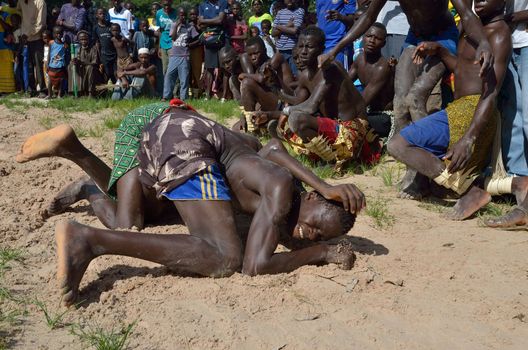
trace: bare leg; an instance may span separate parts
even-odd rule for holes
[[[257,102],[261,104],[261,110],[266,111],[273,111],[277,110],[278,100],[277,96],[273,92],[264,90],[254,79],[247,78],[242,81],[240,89],[241,95],[241,103],[246,111],[255,111],[256,106]]]
[[[81,144],[71,126],[64,124],[51,129],[37,134],[30,137],[25,141],[16,157],[16,162],[23,163],[39,158],[56,156],[70,160],[75,163],[92,178],[101,189],[106,190],[110,178],[111,170],[106,164]]]
[[[506,214],[500,217],[487,220],[483,223],[489,227],[502,228],[513,228],[526,227],[528,224],[528,198],[527,194],[528,190],[528,177],[514,177],[512,183],[512,193],[516,196],[517,206]]]
[[[432,154],[420,148],[412,146],[400,135],[395,135],[389,143],[388,147],[389,153],[397,159],[431,179],[437,178],[445,169],[445,163]],[[486,192],[474,186],[472,186],[468,192],[459,200],[451,212],[446,215],[446,217],[455,220],[462,220],[470,216],[479,209],[491,200],[491,196]]]
[[[308,142],[312,139],[318,136],[318,127],[317,118],[311,115],[299,112],[300,113],[294,112],[288,117],[288,122],[292,131],[298,135],[304,142]]]
[[[428,115],[426,106],[429,97],[432,91],[442,77],[446,70],[445,66],[438,57],[428,57],[421,69],[406,97],[406,103],[408,106],[412,121],[417,121]]]
[[[190,235],[145,234],[134,232],[104,230],[86,226],[73,222],[59,223],[56,228],[56,236],[58,260],[57,278],[61,286],[65,304],[72,305],[77,297],[80,281],[89,264],[95,257],[103,255],[124,255],[158,263],[175,270],[199,274],[204,276],[219,277],[231,275],[241,267],[241,242],[237,235],[230,202],[220,201],[187,201],[174,203],[189,227]],[[205,214],[209,220],[202,220]]]
[[[395,119],[394,123],[395,133],[393,134],[398,134],[400,130],[410,122],[410,113],[409,106],[407,103],[407,96],[416,78],[418,71],[418,66],[413,63],[412,58],[415,47],[408,47],[403,52],[396,67],[395,78],[395,82],[394,111],[394,115]]]

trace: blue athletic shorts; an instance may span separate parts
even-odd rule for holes
[[[399,134],[410,144],[423,149],[433,154],[439,158],[443,158],[447,151],[450,140],[450,136],[449,125],[446,110],[441,110],[405,127]]]
[[[217,164],[213,164],[187,180],[187,181],[170,191],[162,193],[162,195],[171,200],[216,200],[227,201],[231,200],[228,187]]]
[[[416,46],[422,42],[427,41],[432,41],[437,42],[444,47],[450,51],[453,55],[457,55],[457,48],[459,36],[459,32],[455,24],[452,25],[437,35],[433,35],[425,37],[416,37],[414,33],[410,29],[403,46],[404,49],[410,46]]]

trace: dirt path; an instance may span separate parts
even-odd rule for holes
[[[305,267],[289,274],[250,278],[239,274],[223,279],[180,277],[169,274],[161,266],[123,257],[100,257],[90,265],[81,285],[81,298],[86,300],[85,306],[66,314],[67,322],[97,324],[107,329],[136,321],[129,347],[140,349],[510,349],[525,349],[528,334],[528,292],[528,236],[526,232],[505,232],[479,227],[477,218],[459,223],[441,219],[436,207],[397,199],[395,187],[385,187],[380,177],[369,174],[338,180],[355,182],[366,192],[369,202],[386,199],[389,213],[396,219],[391,229],[375,229],[373,219],[363,213],[350,233],[359,252],[356,266],[350,271],[341,271],[335,266]],[[57,110],[30,108],[14,111],[0,105],[0,240],[2,247],[22,249],[26,258],[25,265],[14,263],[4,278],[7,286],[15,293],[30,299],[37,298],[54,310],[60,302],[55,281],[55,249],[53,237],[55,222],[71,219],[101,227],[84,202],[60,216],[42,222],[38,213],[59,189],[81,175],[81,171],[69,162],[57,159],[40,160],[20,165],[14,162],[14,156],[25,138],[43,129],[38,121],[54,122],[62,117]],[[79,339],[68,332],[68,327],[50,331],[40,310],[30,304],[28,314],[10,337],[13,347],[19,349],[81,349]],[[106,130],[102,136],[82,138],[93,152],[108,161],[112,155],[113,132]],[[94,115],[74,114],[69,122],[88,128],[100,124]],[[147,228],[147,232],[185,232],[183,227]]]

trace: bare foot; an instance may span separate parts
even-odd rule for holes
[[[333,263],[338,264],[341,269],[345,270],[349,270],[353,267],[356,257],[353,251],[353,247],[351,243],[343,240],[338,243],[339,244],[329,246],[327,257],[327,263]]]
[[[25,141],[16,157],[17,162],[22,163],[44,157],[57,156],[61,156],[63,151],[67,151],[70,146],[73,146],[73,142],[79,142],[71,126],[63,124],[54,128],[34,135],[30,137]]]
[[[512,229],[526,229],[528,222],[528,210],[521,207],[517,206],[508,213],[500,217],[487,220],[483,222],[487,226],[495,228]]]
[[[44,213],[43,216],[47,218],[63,213],[68,207],[77,202],[81,200],[86,198],[85,191],[85,185],[96,185],[88,176],[82,176],[82,177],[73,182],[68,185],[57,194],[50,203]]]
[[[473,214],[478,210],[487,204],[491,201],[491,196],[485,191],[473,185],[470,190],[462,197],[458,200],[456,204],[451,211],[444,215],[445,218],[458,221],[463,220],[469,217]]]
[[[428,194],[429,183],[429,179],[413,170],[408,169],[405,175],[400,184],[401,189],[398,195],[398,198],[414,200],[420,200]]]
[[[527,196],[528,192],[528,176],[523,176],[519,177],[514,177],[512,183],[512,194],[514,194],[516,198],[517,204],[519,205],[524,201]]]
[[[88,243],[83,236],[83,231],[86,227],[70,220],[69,222],[61,222],[57,224],[55,232],[57,247],[58,262],[57,277],[61,290],[63,303],[67,306],[74,304],[77,298],[79,285],[85,271],[94,256]]]

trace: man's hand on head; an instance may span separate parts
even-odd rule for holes
[[[475,61],[474,64],[480,64],[481,66],[479,75],[481,78],[487,75],[490,70],[493,69],[494,61],[494,56],[490,46],[487,41],[481,41],[476,51]]]
[[[366,205],[366,201],[365,196],[355,185],[351,184],[341,184],[337,185],[329,185],[320,192],[323,197],[328,200],[338,201],[343,203],[343,208],[347,211],[354,213],[359,213]]]

